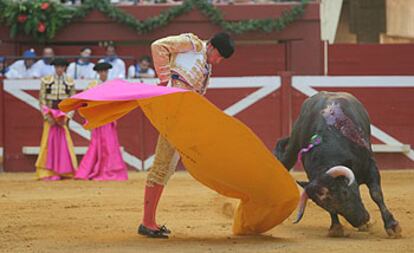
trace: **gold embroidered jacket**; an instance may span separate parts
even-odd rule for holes
[[[175,86],[174,81],[176,80],[189,86],[188,88],[204,94],[208,84],[211,71],[211,65],[207,63],[207,57],[206,53],[207,49],[206,44],[195,35],[190,33],[186,33],[180,35],[163,38],[152,43],[151,48],[155,69],[161,82],[167,82],[172,81],[172,85]]]
[[[58,109],[58,105],[62,100],[70,97],[71,96],[76,94],[75,85],[74,81],[71,77],[64,75],[59,77],[56,75],[51,75],[45,77],[41,79],[41,85],[40,89],[39,96],[40,107],[44,106],[43,105],[53,109]],[[68,113],[68,117],[71,117],[73,114]]]

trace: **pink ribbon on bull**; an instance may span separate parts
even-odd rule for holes
[[[298,156],[298,162],[302,162],[302,154],[305,153],[309,152],[311,150],[316,146],[322,143],[322,138],[318,135],[316,134],[311,137],[310,144],[305,148],[303,148],[299,151]]]

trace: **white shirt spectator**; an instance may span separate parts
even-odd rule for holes
[[[48,75],[52,75],[55,73],[55,69],[53,65],[48,64],[47,65],[43,59],[39,59],[33,66],[34,70],[37,76],[35,77],[40,78]]]
[[[96,64],[94,64],[90,62],[83,62],[77,61],[69,64],[67,71],[67,75],[73,78],[74,79],[96,79],[97,76],[95,71],[93,69],[95,65]]]
[[[6,75],[9,69],[9,68],[5,66],[5,57],[1,56],[0,57],[0,77],[2,77]]]
[[[11,65],[9,66],[9,70],[6,74],[5,76],[10,79],[30,79],[34,78],[39,77],[39,75],[36,70],[35,68],[35,64],[34,64],[28,68],[26,67],[25,60],[18,60]]]
[[[145,71],[141,71],[139,64],[137,64],[129,66],[128,71],[128,78],[132,79],[135,78],[146,78],[155,77],[155,73],[154,69],[150,68],[149,68]],[[146,76],[144,77],[140,76],[140,74],[145,74]]]
[[[112,69],[109,69],[108,78],[108,80],[119,79],[125,79],[125,73],[126,71],[125,62],[121,59],[117,57],[111,59],[109,58],[105,58],[100,60],[99,63],[104,62],[108,63],[112,65]]]

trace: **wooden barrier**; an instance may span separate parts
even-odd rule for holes
[[[372,125],[374,149],[381,168],[414,168],[414,152],[411,148],[414,144],[414,137],[411,132],[414,127],[414,112],[412,96],[414,89],[414,76],[346,77],[302,76],[293,76],[289,72],[274,76],[244,77],[233,77],[213,78],[207,94],[207,98],[228,114],[233,115],[250,127],[263,141],[269,149],[273,149],[278,138],[288,135],[292,125],[298,114],[304,99],[320,90],[337,91],[346,91],[355,95],[365,106],[370,114]],[[2,118],[3,131],[0,139],[4,140],[4,165],[5,171],[34,171],[35,151],[26,147],[39,147],[42,128],[42,119],[38,110],[37,94],[39,87],[39,80],[5,80],[4,85],[4,101],[1,111],[6,112]],[[117,127],[121,145],[124,147],[123,156],[129,167],[137,170],[148,169],[152,162],[157,133],[140,110],[136,110],[118,121]],[[82,129],[82,119],[77,115],[69,125],[75,145],[84,148],[88,145],[89,131]],[[82,91],[89,81],[83,80],[76,83],[77,89]],[[156,83],[157,79],[150,79],[145,81],[152,85]]]

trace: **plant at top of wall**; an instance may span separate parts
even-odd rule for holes
[[[119,23],[126,25],[138,33],[142,34],[151,32],[160,27],[166,26],[175,18],[189,12],[193,9],[198,9],[213,23],[223,28],[222,29],[231,33],[238,34],[255,31],[270,32],[283,30],[287,26],[302,17],[309,0],[301,0],[300,3],[294,5],[290,10],[283,12],[281,16],[277,18],[259,19],[252,19],[237,21],[226,21],[221,11],[206,0],[185,0],[182,4],[169,8],[158,15],[144,20],[140,20],[113,5],[107,0],[86,0],[85,3],[78,7],[66,6],[56,1],[50,0],[0,0],[0,7],[3,11],[0,14],[0,22],[4,23],[10,27],[10,35],[13,39],[17,34],[23,34],[31,36],[38,42],[45,42],[53,39],[58,31],[66,25],[75,20],[81,19],[85,17],[93,10],[98,10],[111,19]]]

